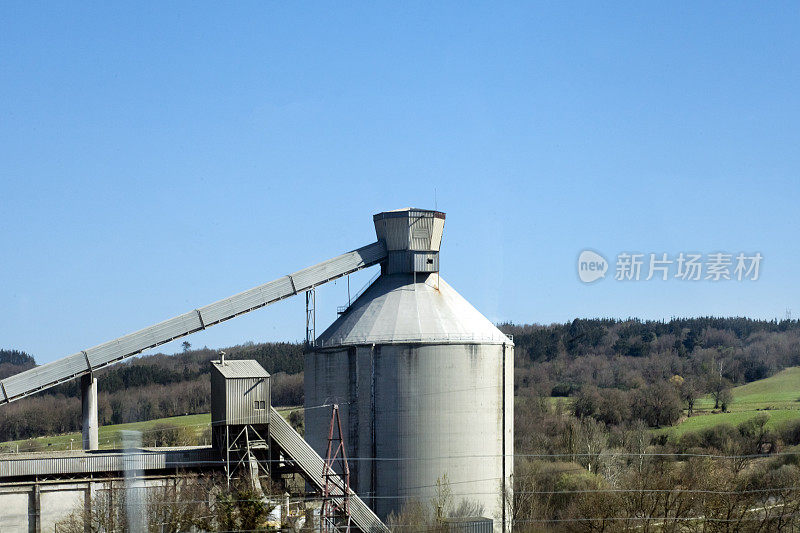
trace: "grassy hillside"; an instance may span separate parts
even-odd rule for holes
[[[710,395],[696,401],[697,414],[670,428],[665,428],[658,431],[668,433],[677,437],[688,431],[695,431],[724,423],[736,425],[765,412],[770,416],[768,426],[774,428],[789,420],[800,418],[800,367],[792,367],[779,372],[771,377],[742,385],[732,389],[733,400],[727,413],[713,413],[714,402]]]
[[[751,382],[732,389],[734,399],[728,409],[733,412],[740,411],[751,411],[757,409],[800,409],[800,367],[792,367],[783,370],[769,378]],[[707,396],[697,402],[697,407],[706,410],[713,408],[714,403],[711,397]]]
[[[210,413],[171,417],[139,422],[101,426],[99,430],[99,444],[101,449],[108,449],[119,448],[121,444],[121,431],[128,430],[136,430],[144,434],[165,425],[182,428],[186,428],[194,434],[200,444],[210,444],[206,434],[211,422]],[[75,432],[60,435],[48,436],[0,443],[0,452],[12,452],[18,450],[34,449],[43,451],[48,450],[69,450],[71,445],[74,449],[81,449],[81,433]],[[300,407],[286,407],[277,409],[285,417]]]

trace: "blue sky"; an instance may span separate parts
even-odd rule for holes
[[[447,212],[441,275],[491,320],[546,323],[596,316],[662,318],[713,314],[776,318],[791,308],[800,317],[798,206],[800,199],[800,8],[797,3],[616,3],[365,3],[361,4],[235,3],[36,4],[3,2],[0,11],[0,347],[25,349],[43,363],[176,315],[373,241],[372,213],[406,206],[435,207]],[[575,261],[586,247],[601,252],[612,262],[619,252],[760,252],[764,257],[759,281],[752,282],[613,281],[613,274],[589,286],[578,281]],[[252,340],[300,340],[304,335],[304,302],[298,297],[189,337],[194,346],[226,346]],[[318,290],[318,331],[329,324],[348,295],[342,281]],[[351,279],[354,290],[374,274],[368,271]]]

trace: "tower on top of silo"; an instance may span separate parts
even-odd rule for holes
[[[439,272],[439,254],[445,219],[445,213],[437,211],[412,208],[406,208],[375,214],[373,219],[378,240],[385,244],[388,256],[382,271],[387,274],[423,272]]]

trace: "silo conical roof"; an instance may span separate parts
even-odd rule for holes
[[[317,349],[346,345],[422,343],[494,344],[511,343],[509,338],[436,274],[392,274],[379,277],[336,321],[319,336],[316,342]]]

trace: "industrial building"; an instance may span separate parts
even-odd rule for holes
[[[381,275],[316,339],[315,348],[305,356],[305,400],[307,407],[336,401],[340,407],[350,455],[360,458],[351,465],[353,489],[384,519],[410,499],[428,503],[436,494],[437,480],[448,479],[454,499],[475,501],[498,526],[506,522],[513,463],[513,343],[439,276],[439,254],[445,218],[444,212],[406,209],[375,215],[374,220],[378,241],[386,243],[387,257],[381,264]],[[306,439],[320,453],[327,442],[325,413],[314,409],[306,410]]]
[[[212,363],[212,447],[177,450],[141,450],[143,474],[157,476],[175,475],[175,468],[224,469],[228,476],[248,475],[253,479],[288,471],[302,474],[311,490],[326,495],[357,529],[364,532],[387,531],[383,521],[410,501],[428,502],[435,494],[437,484],[447,480],[457,503],[468,499],[482,509],[481,530],[510,531],[509,511],[513,462],[513,343],[438,275],[445,213],[411,208],[375,214],[376,242],[174,318],[0,381],[0,406],[74,378],[81,380],[85,451],[68,455],[0,456],[0,521],[12,497],[18,506],[27,501],[18,530],[39,532],[47,521],[40,497],[47,483],[84,483],[88,492],[97,473],[114,480],[126,463],[119,451],[97,451],[97,370],[149,349],[298,294],[306,293],[307,350],[305,365],[306,440],[299,436],[270,405],[269,374],[254,361],[219,360]],[[316,339],[314,333],[314,289],[322,284],[378,264],[381,275]],[[335,475],[322,457],[330,440],[330,411],[319,407],[338,404],[348,465]]]

